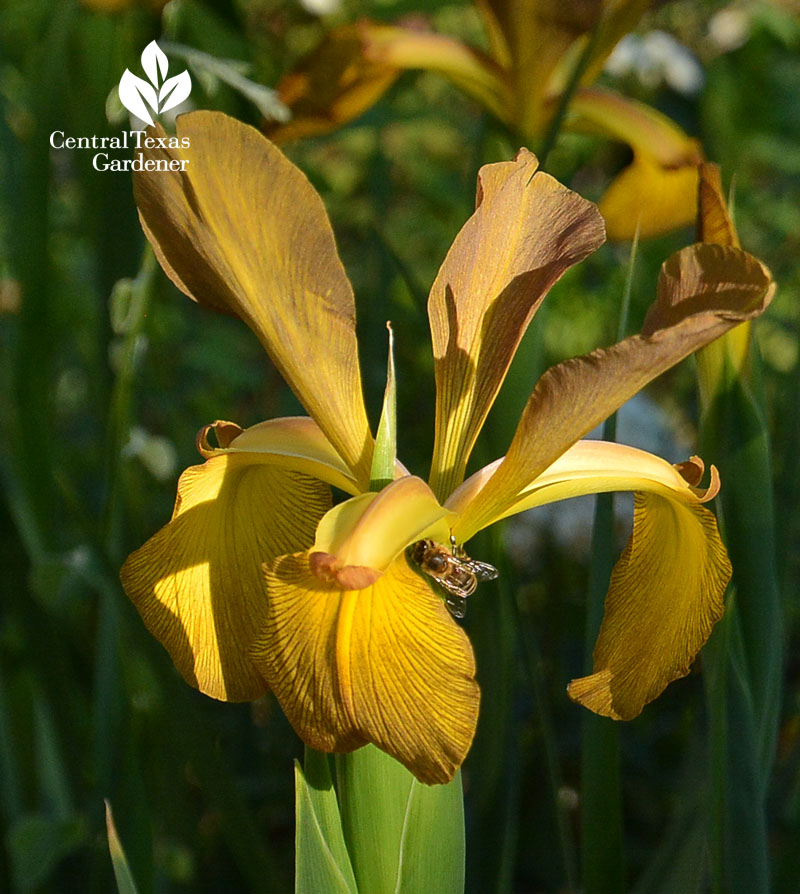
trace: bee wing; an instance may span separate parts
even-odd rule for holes
[[[476,560],[470,559],[464,563],[476,578],[480,582],[489,581],[497,578],[499,573],[495,567],[489,564]]]
[[[465,618],[467,602],[465,598],[452,592],[447,589],[444,601],[447,608],[453,617],[460,619]]]

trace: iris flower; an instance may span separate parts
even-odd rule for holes
[[[600,134],[631,146],[633,161],[612,181],[599,205],[611,239],[631,239],[638,225],[642,236],[655,236],[693,222],[696,214],[697,164],[703,159],[700,145],[667,117],[645,104],[593,84],[618,40],[634,27],[650,4],[649,0],[475,0],[489,46],[487,51],[415,25],[389,25],[367,20],[333,29],[319,46],[281,80],[277,91],[294,115],[289,123],[266,126],[267,136],[278,142],[328,132],[360,115],[382,95],[404,68],[436,71],[473,98],[526,143],[544,138],[579,60],[585,65],[565,123],[567,129]]]
[[[428,482],[396,463],[394,478],[377,492],[369,491],[374,443],[363,400],[355,328],[354,300],[322,202],[303,174],[257,131],[218,112],[195,112],[178,118],[178,134],[191,148],[146,150],[152,161],[189,160],[185,171],[151,170],[136,173],[135,189],[142,225],[165,272],[181,291],[204,306],[238,316],[253,330],[309,415],[274,419],[245,428],[220,420],[202,429],[196,442],[205,461],[182,473],[172,520],[126,560],[121,575],[127,592],[186,680],[212,697],[231,701],[255,699],[271,689],[303,742],[322,751],[348,752],[371,741],[429,784],[450,779],[471,747],[480,695],[471,645],[430,580],[409,560],[409,547],[423,539],[463,547],[474,534],[499,519],[554,500],[608,490],[635,491],[633,534],[613,573],[591,675],[570,683],[570,697],[603,715],[629,719],[687,669],[721,614],[730,568],[712,513],[702,505],[720,486],[712,468],[709,486],[699,486],[704,464],[696,457],[676,466],[638,449],[581,438],[659,373],[738,323],[760,313],[773,293],[769,273],[755,258],[736,248],[697,244],[670,257],[661,271],[657,297],[638,336],[554,366],[535,385],[506,456],[465,478],[470,454],[524,332],[552,283],[604,241],[604,225],[596,207],[539,170],[534,155],[523,149],[514,161],[484,166],[479,173],[476,210],[457,236],[432,286],[428,306],[436,380],[435,445]],[[350,496],[332,506],[331,486]]]

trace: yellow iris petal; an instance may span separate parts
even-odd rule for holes
[[[571,103],[569,124],[571,129],[598,133],[627,143],[637,152],[654,159],[664,168],[676,168],[686,165],[697,166],[702,160],[702,154],[697,141],[689,137],[676,123],[659,111],[641,102],[624,96],[614,91],[597,87],[584,87],[577,91]]]
[[[441,600],[401,556],[374,585],[355,591],[342,590],[323,582],[310,570],[307,552],[274,559],[264,567],[269,597],[266,624],[253,649],[253,662],[264,676],[298,734],[309,746],[325,751],[350,751],[370,741],[405,765],[421,782],[440,783],[451,779],[469,749],[476,725],[479,701],[472,650],[466,635],[451,619]]]
[[[187,682],[214,698],[235,701],[257,698],[266,690],[265,684],[246,651],[264,621],[266,602],[261,565],[275,556],[307,547],[313,540],[316,523],[330,505],[329,487],[307,476],[271,466],[266,458],[257,454],[223,454],[186,470],[180,478],[173,519],[125,561],[121,574],[124,589],[138,609],[148,629],[160,641]]]
[[[567,451],[540,476],[520,488],[516,502],[506,508],[504,516],[573,496],[620,490],[636,490],[633,534],[612,575],[605,615],[594,656],[594,673],[569,685],[570,696],[595,712],[619,719],[633,718],[673,680],[684,675],[723,611],[723,595],[732,570],[712,513],[699,505],[717,493],[720,481],[712,466],[710,487],[698,488],[705,467],[697,457],[676,467],[650,453],[615,443],[582,440]],[[446,504],[456,511],[481,498],[481,492],[497,464],[493,464],[465,481]],[[457,537],[466,541],[475,531],[457,524]]]
[[[206,458],[224,453],[255,453],[268,460],[272,465],[306,473],[354,495],[361,492],[352,472],[313,420],[307,417],[284,417],[259,423],[244,430],[233,423],[219,421],[203,428],[198,436],[198,450]],[[209,431],[214,431],[220,446],[214,447],[208,442]]]
[[[393,83],[399,75],[399,69],[381,61],[370,59],[365,50],[365,43],[369,43],[374,31],[384,27],[365,20],[353,25],[347,25],[332,29],[315,49],[299,62],[295,68],[282,78],[277,88],[279,98],[292,110],[292,119],[284,124],[267,123],[265,130],[270,139],[280,143],[329,132],[356,118],[374,104]]]
[[[602,625],[594,653],[593,674],[573,681],[568,688],[570,697],[597,713],[624,721],[638,715],[646,704],[658,696],[670,681],[687,674],[694,658],[723,612],[723,595],[731,574],[730,562],[720,540],[714,515],[703,507],[650,494],[635,495],[634,527],[630,540],[613,573]]]
[[[695,163],[672,168],[663,166],[651,156],[639,153],[635,155],[633,162],[612,181],[599,203],[600,210],[606,222],[609,239],[613,241],[633,240],[638,227],[641,238],[655,237],[693,223],[697,213],[698,170]]]
[[[712,465],[710,487],[702,489],[696,486],[703,476],[704,465],[697,456],[677,467],[650,453],[627,445],[597,440],[582,440],[575,444],[541,474],[531,481],[521,485],[515,499],[510,501],[501,514],[486,520],[487,525],[506,517],[553,502],[574,497],[612,491],[630,491],[645,492],[691,503],[704,502],[713,498],[720,488],[716,470]],[[472,514],[466,511],[472,501],[481,501],[480,493],[502,460],[498,460],[475,473],[452,494],[445,506],[462,516],[453,528],[459,542],[465,542],[478,532],[468,524]]]
[[[512,100],[509,80],[503,68],[481,51],[449,37],[432,32],[397,26],[372,24],[364,39],[364,53],[370,61],[397,69],[423,69],[440,73],[499,118],[509,123]]]
[[[312,564],[318,574],[336,581],[342,587],[360,588],[374,582],[406,547],[421,539],[428,538],[447,544],[454,514],[441,506],[426,483],[415,476],[406,476],[395,481],[377,493],[368,493],[342,503],[330,510],[320,522],[311,554]]]
[[[769,304],[775,289],[769,272],[757,259],[735,248],[700,243],[673,254],[662,267],[657,298],[646,317],[641,334],[630,337],[615,345],[559,364],[546,371],[534,387],[506,456],[481,490],[480,498],[467,504],[457,524],[457,537],[462,529],[480,530],[514,504],[521,489],[534,480],[569,448],[659,374],[744,320],[757,316]]]
[[[336,250],[333,234],[322,201],[303,174],[256,130],[221,113],[200,111],[178,117],[176,139],[188,141],[184,148],[151,148],[142,153],[145,164],[172,164],[172,169],[139,171],[134,176],[135,195],[143,227],[164,270],[179,289],[198,302],[242,318],[257,335],[295,394],[364,488],[369,481],[372,441],[362,396],[356,337],[353,293]]]
[[[653,237],[693,222],[697,212],[697,166],[702,160],[702,152],[698,143],[689,137],[671,120],[653,108],[609,90],[594,87],[580,89],[571,102],[570,129],[597,132],[629,144],[634,152],[633,162],[613,180],[599,204],[611,240],[632,239],[638,227],[641,237]]]
[[[539,135],[546,123],[548,115],[546,108],[552,77],[564,55],[579,37],[593,29],[602,15],[603,5],[599,0],[577,3],[565,3],[558,0],[521,0],[489,0],[486,4],[491,8],[509,46],[516,102],[511,119],[519,132],[530,138]]]
[[[603,223],[594,205],[567,189],[545,173],[538,172],[536,157],[522,149],[514,162],[483,166],[479,176],[477,209],[458,234],[432,286],[428,306],[433,345],[437,391],[436,436],[431,473],[431,488],[443,498],[461,483],[469,454],[506,374],[517,347],[546,292],[566,270],[600,246],[604,239]]]

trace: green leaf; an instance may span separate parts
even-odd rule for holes
[[[779,718],[783,635],[779,587],[776,568],[775,535],[768,434],[760,408],[742,380],[730,374],[723,378],[727,386],[715,395],[702,423],[703,454],[718,466],[723,486],[716,503],[723,535],[734,570],[725,615],[707,646],[707,694],[711,724],[712,778],[711,842],[713,871],[718,889],[742,894],[770,891],[769,847],[765,799],[774,756]]]
[[[137,894],[137,889],[130,870],[124,850],[117,834],[110,803],[107,799],[105,803],[106,811],[106,821],[109,849],[114,871],[117,887],[119,894]]]
[[[397,427],[396,412],[396,384],[393,353],[394,339],[391,323],[386,323],[389,334],[387,377],[383,406],[377,434],[371,472],[371,490],[378,491],[393,481],[396,458]]]
[[[336,794],[333,788],[327,756],[311,749],[306,749],[305,770],[295,761],[296,819],[296,871],[295,894],[335,894],[357,894],[358,890],[344,839]]]
[[[378,894],[462,894],[464,887],[464,865],[465,857],[463,801],[460,771],[448,785],[427,786],[417,781],[405,768],[371,744],[351,754],[337,756],[336,763],[343,829],[360,891]]]
[[[252,80],[245,76],[250,70],[249,64],[233,59],[219,59],[200,50],[177,43],[161,41],[161,47],[167,54],[184,60],[200,80],[208,93],[214,94],[218,82],[223,82],[249,100],[267,120],[284,122],[290,119],[290,112],[280,99],[276,91]]]
[[[621,765],[618,727],[614,721],[586,712],[582,719],[581,783],[582,798],[581,821],[581,859],[583,888],[596,894],[611,894],[627,890],[622,810]],[[591,673],[593,651],[603,618],[605,598],[616,557],[614,518],[614,494],[598,494],[594,518],[585,635],[585,673]],[[639,231],[637,226],[629,257],[617,336],[620,342],[627,333],[635,266],[638,253]],[[616,413],[604,422],[603,440],[616,441]]]
[[[40,813],[31,813],[23,815],[8,827],[6,842],[15,891],[23,892],[36,891],[46,882],[61,860],[85,844],[87,838],[85,821],[79,816],[57,817]]]

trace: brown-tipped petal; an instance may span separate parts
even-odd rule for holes
[[[697,225],[697,241],[740,247],[738,235],[733,221],[729,213],[723,192],[720,170],[717,165],[706,162],[699,166],[698,210]]]
[[[455,528],[457,536],[462,528],[476,531],[505,514],[518,498],[519,491],[533,481],[571,446],[663,371],[741,322],[761,314],[771,299],[775,288],[768,271],[757,259],[738,249],[698,243],[672,255],[662,267],[657,299],[647,315],[641,334],[626,339],[616,345],[559,364],[542,375],[527,404],[506,457],[472,502],[466,506]]]
[[[697,353],[698,381],[702,406],[707,408],[729,379],[745,375],[749,367],[750,351],[751,323],[744,323]],[[738,235],[723,194],[720,170],[716,165],[705,163],[699,167],[699,179],[697,233],[698,241],[739,247]]]
[[[328,33],[322,42],[291,71],[282,78],[277,88],[278,97],[291,109],[292,119],[285,124],[265,123],[265,132],[273,141],[283,143],[300,138],[328,133],[356,118],[377,102],[398,77],[400,69],[386,62],[370,58],[365,52],[365,43],[369,42],[374,32],[386,26],[366,20],[359,23],[335,28]]]
[[[196,446],[199,453],[206,459],[228,448],[235,438],[242,434],[243,429],[236,423],[224,420],[216,420],[215,422],[205,425],[198,433],[196,437]],[[209,436],[212,432],[217,442],[216,446],[211,443]]]
[[[437,390],[436,437],[430,484],[440,498],[447,496],[463,479],[466,463],[478,434],[501,385],[524,332],[548,289],[567,269],[596,249],[604,240],[603,224],[595,206],[542,172],[538,172],[535,156],[522,149],[514,162],[484,166],[479,174],[478,207],[456,238],[432,286],[428,307],[433,344]]]
[[[357,591],[344,591],[324,583],[310,571],[307,553],[279,557],[265,566],[268,595],[268,618],[252,652],[255,664],[267,680],[293,726],[305,743],[321,751],[350,751],[370,741],[405,765],[422,783],[441,783],[450,780],[468,752],[477,722],[479,696],[472,650],[465,633],[453,622],[440,599],[402,557],[373,585]]]
[[[234,423],[218,421],[201,429],[197,437],[198,451],[206,458],[227,453],[251,453],[259,455],[273,465],[308,474],[351,494],[359,494],[361,490],[353,474],[314,421],[308,417],[282,417],[259,423],[244,430]],[[219,446],[215,447],[209,442],[209,434],[213,431]]]
[[[221,113],[201,111],[178,117],[178,139],[188,141],[188,148],[153,148],[143,150],[144,163],[173,164],[172,170],[138,171],[134,176],[135,192],[143,227],[164,269],[179,289],[200,303],[241,317],[257,335],[295,394],[364,487],[368,481],[372,443],[362,396],[355,329],[353,292],[338,256],[327,215],[319,197],[304,175],[256,130]],[[151,137],[164,139],[163,130],[147,131]]]
[[[646,703],[656,698],[671,681],[687,674],[695,657],[723,612],[723,595],[732,571],[712,513],[700,505],[649,494],[637,494],[635,500],[634,527],[630,540],[613,572],[600,633],[594,652],[594,674],[573,681],[567,689],[571,698],[599,714],[626,721],[638,715]]]
[[[125,561],[121,574],[124,589],[135,604],[150,632],[162,643],[186,681],[212,697],[230,701],[254,699],[264,693],[266,686],[247,651],[263,622],[266,605],[261,567],[266,560],[310,545],[318,521],[331,504],[327,486],[303,474],[276,468],[257,454],[221,454],[186,470],[180,478],[173,519]]]
[[[708,486],[700,487],[705,471],[704,461],[695,456],[684,462],[674,465],[648,452],[622,444],[589,439],[579,441],[568,449],[540,475],[521,486],[514,500],[509,502],[502,515],[486,520],[489,525],[500,519],[546,504],[579,496],[615,491],[650,493],[689,503],[704,503],[714,498],[719,491],[720,481],[716,468],[711,465]],[[452,494],[445,505],[460,516],[454,527],[454,533],[459,543],[466,543],[479,529],[471,526],[470,504],[480,503],[480,492],[503,460],[498,460],[475,473]]]

